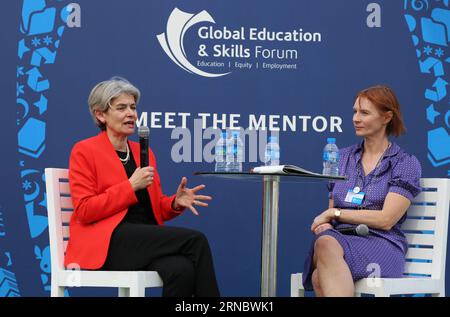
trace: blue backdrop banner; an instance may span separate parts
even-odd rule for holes
[[[394,141],[421,161],[424,177],[447,178],[450,174],[450,115],[447,91],[449,66],[450,14],[449,0],[345,0],[280,0],[276,1],[240,0],[167,0],[161,1],[127,0],[16,0],[3,3],[1,22],[2,41],[0,89],[5,100],[1,120],[2,135],[0,217],[0,296],[49,296],[51,275],[44,171],[46,167],[67,168],[71,149],[76,141],[98,134],[87,107],[87,96],[95,84],[117,75],[128,79],[141,90],[142,98],[138,107],[138,124],[150,127],[150,145],[155,153],[165,194],[174,194],[182,177],[187,176],[189,186],[205,183],[208,194],[214,197],[208,209],[202,209],[198,218],[187,212],[167,224],[198,229],[205,233],[211,244],[220,289],[224,296],[258,296],[260,291],[262,206],[262,185],[258,182],[231,181],[193,176],[194,172],[214,170],[213,148],[220,130],[239,130],[244,138],[244,170],[261,165],[268,136],[279,136],[281,163],[294,164],[319,173],[322,168],[322,151],[328,137],[335,137],[340,148],[359,142],[354,133],[352,111],[355,94],[361,89],[377,84],[387,84],[397,92],[408,133]],[[309,228],[315,216],[327,208],[327,183],[281,183],[278,258],[278,296],[289,296],[290,274],[301,271],[313,237]],[[116,289],[69,289],[67,296],[115,296]]]

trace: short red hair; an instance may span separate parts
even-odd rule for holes
[[[361,98],[365,98],[371,102],[375,106],[379,112],[384,113],[391,111],[393,113],[393,117],[387,126],[386,131],[388,135],[393,135],[397,137],[404,133],[406,130],[402,117],[400,105],[396,96],[393,90],[387,86],[381,85],[371,87],[367,88],[361,91],[357,94],[355,99]]]

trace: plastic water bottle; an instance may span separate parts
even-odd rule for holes
[[[278,142],[278,138],[274,136],[269,136],[269,141],[266,145],[265,150],[265,164],[266,166],[273,165],[279,165],[280,163],[280,148]]]
[[[227,143],[227,133],[223,131],[220,138],[217,142],[215,146],[215,172],[224,172],[226,171],[226,167]]]
[[[339,176],[339,150],[336,144],[336,139],[334,138],[329,138],[328,137],[326,146],[324,147],[323,154],[323,169],[322,173],[323,175],[334,176]]]
[[[239,136],[239,132],[235,131],[232,133],[232,137],[228,140],[227,155],[227,172],[242,172],[243,152],[243,143]]]

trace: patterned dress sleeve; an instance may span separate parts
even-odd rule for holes
[[[403,153],[398,162],[393,168],[392,173],[392,177],[389,182],[389,192],[393,192],[401,195],[405,197],[411,201],[421,192],[420,182],[421,172],[421,167],[420,163],[415,156]]]

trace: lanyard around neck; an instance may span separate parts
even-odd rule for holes
[[[388,146],[380,157],[374,169],[367,176],[371,174],[372,174],[370,177],[368,182],[366,186],[365,197],[367,198],[368,193],[372,183],[372,181],[378,174],[375,175],[375,173],[379,167],[383,158],[384,158],[386,151],[390,148],[391,144],[390,141],[388,145]],[[364,177],[363,177],[361,172],[362,166],[362,157],[364,152],[363,148],[361,155],[360,162],[356,164],[357,173],[357,177],[355,181],[355,184],[354,188],[358,187],[359,180],[361,179],[361,190],[365,189],[364,188]],[[360,206],[361,208],[364,204],[364,203]],[[366,199],[363,201],[367,201]]]

